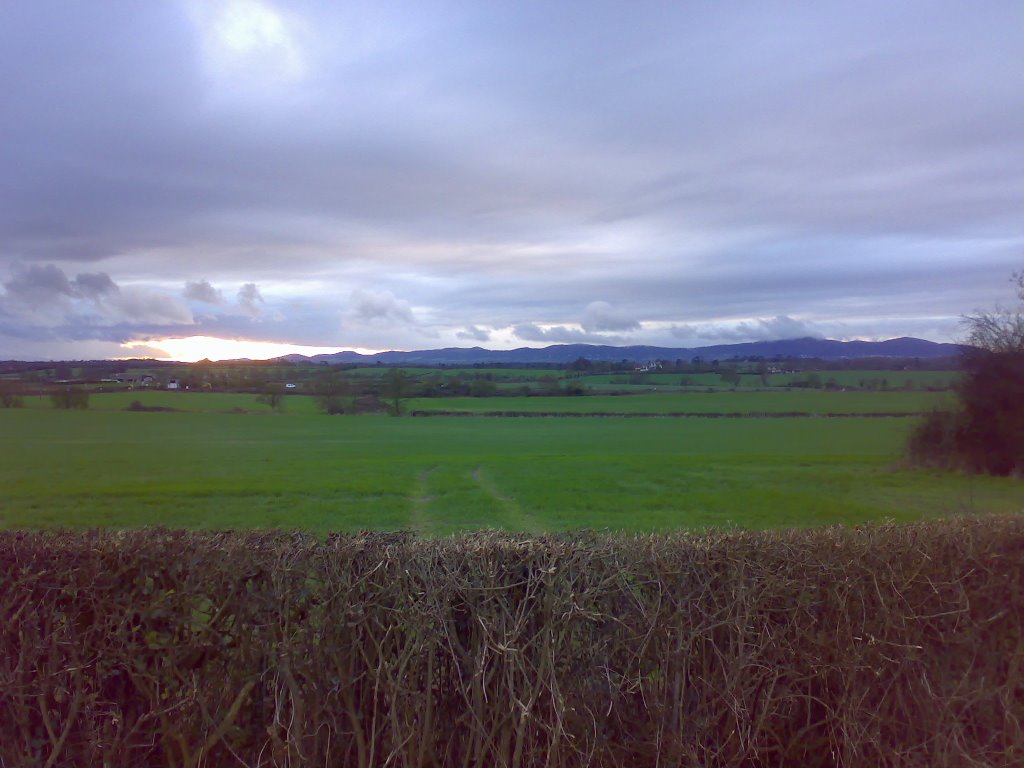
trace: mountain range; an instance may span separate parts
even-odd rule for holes
[[[620,361],[641,362],[657,360],[690,360],[697,357],[707,360],[719,360],[759,358],[772,359],[814,358],[832,360],[878,357],[891,358],[938,358],[955,356],[962,350],[960,344],[940,343],[909,337],[904,337],[882,341],[844,341],[806,337],[796,339],[739,343],[690,348],[674,348],[650,346],[617,346],[582,344],[553,345],[541,348],[524,347],[510,350],[490,350],[479,347],[404,351],[386,351],[373,354],[362,354],[349,351],[311,356],[289,355],[282,359],[294,362],[309,362],[414,365],[532,364],[543,363],[566,364],[582,358],[594,361],[616,362]]]

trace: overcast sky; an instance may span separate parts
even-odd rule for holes
[[[405,349],[476,345],[499,348],[577,341],[678,346],[812,335],[836,338],[957,338],[959,314],[1013,299],[1009,276],[1024,265],[1024,2],[1003,2],[600,2],[388,2],[283,2],[244,0],[56,2],[10,0],[0,10],[0,358],[81,358],[141,354],[173,354],[164,339],[200,336],[334,348]]]

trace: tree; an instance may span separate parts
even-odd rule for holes
[[[930,414],[912,433],[908,442],[908,457],[916,463],[962,468],[968,471],[999,475],[1024,472],[1024,271],[1012,275],[1021,304],[1016,308],[997,307],[989,312],[976,312],[963,318],[967,335],[961,361],[963,374],[957,388],[958,403],[955,410]]]
[[[392,401],[392,415],[401,415],[402,409],[401,400],[406,397],[409,382],[406,373],[400,368],[390,368],[384,376],[383,387],[383,393],[385,398]]]
[[[89,391],[80,387],[68,386],[64,386],[59,388],[51,393],[51,401],[54,407],[60,409],[87,409],[89,405]]]
[[[19,408],[23,407],[24,403],[20,387],[20,382],[9,379],[0,379],[0,407],[5,408]]]
[[[266,386],[263,392],[257,396],[257,402],[267,405],[274,411],[279,412],[284,412],[286,403],[285,398],[285,388],[279,384],[271,384]]]
[[[729,366],[721,369],[719,376],[722,382],[736,386],[740,385],[741,379],[739,371],[734,367]]]
[[[313,390],[318,408],[329,415],[339,415],[348,412],[354,412],[354,399],[351,395],[351,387],[343,373],[339,370],[330,370],[317,377],[313,384]]]

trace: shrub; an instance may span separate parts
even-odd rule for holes
[[[990,312],[978,312],[963,319],[969,335],[961,356],[964,373],[957,386],[958,409],[941,424],[934,414],[920,424],[911,435],[907,447],[908,458],[913,461],[923,458],[926,464],[962,467],[970,471],[999,475],[1024,472],[1024,272],[1013,275],[1021,305],[1018,309],[997,308]]]
[[[24,403],[19,382],[4,379],[0,379],[0,407],[5,408],[19,408],[23,407]]]
[[[68,386],[59,388],[51,393],[50,397],[54,408],[63,409],[87,409],[89,405],[89,392],[87,389]]]
[[[961,415],[957,412],[933,410],[922,419],[909,435],[906,447],[906,455],[911,464],[918,466],[939,469],[955,469],[959,462],[959,453],[958,444],[961,425]]]

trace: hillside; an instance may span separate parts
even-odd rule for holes
[[[313,356],[289,355],[285,359],[296,362],[306,361],[336,363],[375,363],[411,365],[464,365],[498,363],[546,363],[565,364],[581,358],[596,361],[635,361],[691,359],[695,357],[711,360],[762,358],[817,358],[827,360],[862,358],[939,358],[956,356],[962,348],[958,345],[905,337],[883,341],[842,341],[807,337],[798,339],[741,343],[689,348],[675,348],[648,346],[618,346],[579,344],[553,345],[541,348],[524,347],[511,350],[490,350],[479,347],[407,351],[388,351],[370,355],[348,352]]]

